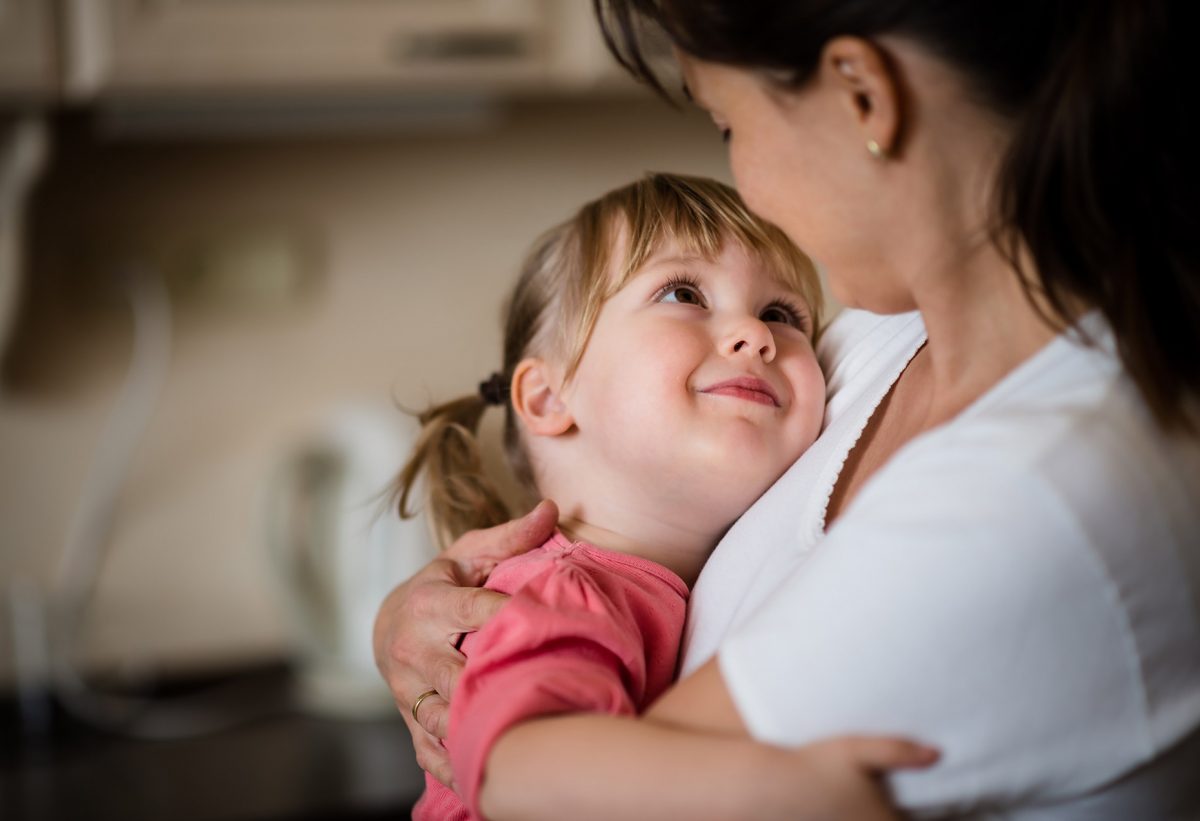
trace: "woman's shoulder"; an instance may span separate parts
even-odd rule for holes
[[[1163,431],[1135,385],[1103,337],[1086,344],[1065,334],[1019,367],[955,419],[911,442],[881,474],[893,474],[887,484],[910,487],[935,484],[958,498],[962,481],[986,483],[991,492],[1024,499],[1033,488],[1042,497],[1051,499],[1085,531],[1110,540],[1114,525],[1123,524],[1129,545],[1139,544],[1158,536],[1161,527],[1175,527],[1174,539],[1200,539],[1200,437]]]
[[[895,782],[902,804],[913,809],[1062,800],[1089,792],[1164,753],[1200,725],[1200,541],[1195,448],[1186,459],[1121,409],[1063,413],[1065,420],[1014,404],[1011,420],[998,408],[956,429],[946,429],[903,451],[865,486],[802,568],[783,581],[770,601],[721,647],[722,672],[756,736],[779,743],[798,743],[864,726],[919,737],[950,752],[935,772],[903,776]],[[821,675],[807,691],[795,683],[827,668],[839,671],[824,686]],[[791,649],[785,661],[770,652],[785,634]],[[823,705],[820,717],[798,706],[816,703]],[[1135,445],[1122,444],[1121,430]]]
[[[723,675],[747,724],[759,739],[792,745],[865,727],[923,738],[948,752],[936,769],[897,777],[893,784],[904,807],[945,811],[988,804],[1017,806],[1075,798],[1154,760],[1200,724],[1200,441],[1162,432],[1108,345],[1084,345],[1066,335],[1020,366],[956,419],[911,441],[874,475],[806,560],[774,586],[774,594],[722,644],[719,656]],[[829,337],[844,369],[889,347],[887,337],[904,338],[903,317],[874,318],[857,313]]]
[[[1073,549],[1116,580],[1137,575],[1147,584],[1173,575],[1200,595],[1200,438],[1163,431],[1098,327],[1092,327],[1090,345],[1066,333],[1016,369],[957,418],[908,442],[867,484],[843,516],[845,524],[868,529],[880,524],[879,543],[894,544],[906,532],[928,545],[945,542],[950,549],[937,561],[973,560],[956,545],[993,546],[1011,556],[1029,550],[1026,561],[1047,561],[1058,550]]]
[[[1075,535],[1065,543],[1076,544],[1117,577],[1136,566],[1161,570],[1200,550],[1200,438],[1162,430],[1119,361],[1103,344],[1089,346],[1062,336],[1007,377],[956,419],[909,442],[861,493],[863,513],[900,506],[912,513],[934,509],[1005,534],[1020,532],[1023,522],[1035,521],[1027,536],[1046,534],[1062,544],[1064,532]],[[1200,557],[1178,568],[1200,597]]]
[[[1045,638],[1041,662],[1025,667],[1030,686],[1051,686],[1056,653],[1066,653],[1092,671],[1094,692],[1110,691],[1113,706],[1123,697],[1142,746],[1125,764],[1163,751],[1200,722],[1200,489],[1200,442],[1195,437],[1168,433],[1159,427],[1126,373],[1102,348],[1087,348],[1062,340],[953,422],[909,444],[863,491],[840,523],[848,526],[829,547],[852,553],[865,545],[860,562],[875,562],[884,550],[901,550],[931,601],[970,603],[957,619],[966,641],[984,629],[980,625],[997,626],[1014,646],[1040,630]]]

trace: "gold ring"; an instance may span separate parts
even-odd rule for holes
[[[430,696],[438,693],[437,689],[430,689],[417,697],[412,707],[411,712],[412,717],[415,722],[419,723],[417,716],[418,710],[423,701]]]

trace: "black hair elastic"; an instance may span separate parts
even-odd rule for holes
[[[479,394],[487,405],[503,405],[507,403],[508,386],[507,382],[499,372],[494,372],[489,378],[479,384]]]

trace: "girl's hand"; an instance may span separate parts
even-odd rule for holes
[[[818,819],[853,819],[857,821],[890,821],[903,818],[891,801],[882,776],[894,770],[923,768],[935,764],[940,754],[932,748],[904,739],[884,737],[846,736],[810,744],[797,749],[782,751],[775,770],[776,777],[763,780],[762,786],[769,784],[772,798],[762,817]]]
[[[542,545],[551,535],[559,517],[554,502],[543,501],[524,517],[493,528],[466,533],[436,559],[390,593],[381,606],[374,625],[374,650],[376,663],[412,735],[419,765],[445,784],[453,786],[448,760],[439,740],[445,738],[449,703],[465,659],[456,647],[459,635],[483,627],[508,598],[479,587],[499,562]],[[417,699],[431,690],[436,692],[423,698],[414,720],[412,708]]]

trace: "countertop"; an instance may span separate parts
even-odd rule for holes
[[[102,732],[50,699],[20,708],[15,698],[0,698],[0,818],[27,821],[50,819],[170,819],[174,821],[239,821],[250,819],[407,818],[423,787],[423,776],[416,764],[406,729],[398,715],[368,720],[333,719],[308,715],[296,708],[291,693],[291,674],[281,663],[224,674],[217,679],[172,684],[169,693],[156,693],[149,708],[173,711],[186,702],[201,705],[214,716],[239,715],[236,726],[190,738],[148,741],[110,730]]]

